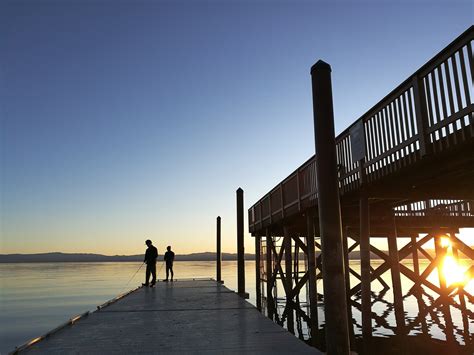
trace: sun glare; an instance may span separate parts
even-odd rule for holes
[[[442,273],[446,281],[446,286],[457,285],[465,287],[471,284],[473,280],[465,268],[461,266],[458,260],[454,257],[453,252],[452,244],[448,236],[442,237],[440,243],[441,247],[446,249],[446,254],[442,262],[441,267]]]
[[[446,237],[442,237],[441,240],[440,245],[441,243],[441,247],[446,248],[450,248],[452,246],[450,241],[449,238],[445,236]]]
[[[452,255],[446,255],[443,262],[442,268],[444,277],[445,277],[447,286],[454,284],[464,283],[466,281],[465,270],[460,266]]]

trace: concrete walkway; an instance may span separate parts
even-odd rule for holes
[[[153,353],[266,353],[284,353],[313,354],[318,352],[258,312],[256,308],[222,285],[210,280],[194,280],[169,283],[159,282],[155,288],[141,288],[112,304],[54,333],[45,339],[25,349],[20,353],[58,353],[89,354],[93,353],[108,354]]]

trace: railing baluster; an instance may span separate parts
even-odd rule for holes
[[[446,119],[448,116],[446,102],[445,89],[442,71],[443,64],[439,66],[437,70],[439,87],[440,88],[441,104],[441,113],[442,119]]]
[[[436,68],[430,73],[431,81],[431,85],[433,93],[433,105],[435,110],[436,118],[436,122],[442,121],[441,120],[439,106],[438,92],[436,76]]]
[[[397,119],[397,115],[395,101],[393,101],[388,105],[389,111],[389,119],[387,122],[387,130],[390,131],[391,139],[391,149],[397,146],[399,142],[398,139],[398,134]],[[396,152],[388,156],[392,164],[396,163],[397,159],[397,156]]]
[[[388,114],[387,111],[388,111],[386,106],[383,110],[384,114],[381,120],[381,133],[382,153],[385,153],[389,148],[388,149],[388,144],[386,126],[385,122],[386,122]],[[385,170],[386,163],[386,159],[383,159],[382,162],[383,170]]]
[[[454,83],[455,96],[456,100],[457,111],[459,111],[464,107],[462,102],[461,93],[458,70],[457,68],[456,53],[454,53],[451,58],[452,62],[452,66]],[[464,129],[466,125],[465,124],[464,119],[461,118],[457,121],[461,123],[460,124],[461,129],[460,132],[460,136],[461,141],[465,141],[465,131]]]
[[[471,103],[471,99],[470,95],[466,70],[466,67],[464,57],[464,52],[462,47],[458,52],[460,57],[461,76],[464,89],[464,93],[466,105],[467,106]],[[464,117],[460,120],[465,121]],[[472,128],[471,126],[471,130],[472,132]],[[471,84],[472,86],[472,81]],[[470,131],[466,132],[467,133]]]
[[[414,76],[413,80],[414,100],[415,109],[416,117],[417,130],[419,138],[419,141],[421,156],[428,155],[432,153],[432,146],[430,142],[429,135],[429,124],[427,112],[426,97],[423,80],[417,76]]]
[[[431,87],[429,79],[429,74],[423,79],[426,96],[426,103],[428,110],[428,120],[429,124],[428,127],[430,128],[436,123],[434,117],[432,104],[431,97]],[[437,141],[439,138],[438,132],[434,131],[430,131],[432,130],[430,129],[427,131],[432,133],[428,133],[428,137],[430,137],[430,142],[432,142],[432,146],[434,149],[437,145]]]
[[[438,71],[439,67],[433,70],[430,74],[431,78],[433,94],[433,102],[437,119],[437,122],[441,122],[442,118],[440,112],[440,104],[438,94],[438,86],[439,82],[437,79],[436,72]],[[439,145],[441,150],[445,150],[449,146],[447,137],[449,133],[447,125],[439,129]]]

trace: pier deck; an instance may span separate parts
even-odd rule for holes
[[[153,288],[141,288],[112,304],[62,329],[43,340],[25,349],[22,353],[123,353],[161,353],[184,352],[201,353],[244,352],[267,353],[310,353],[314,354],[318,352],[263,315],[252,305],[224,286],[212,280],[190,280],[171,283],[160,282]]]

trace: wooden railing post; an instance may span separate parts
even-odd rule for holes
[[[428,155],[432,153],[432,145],[430,141],[428,116],[426,102],[426,96],[424,88],[423,79],[417,75],[413,77],[414,102],[415,108],[417,131],[418,131],[419,141],[421,156]]]
[[[331,65],[319,60],[311,69],[312,81],[315,140],[317,172],[317,183],[320,231],[322,246],[323,277],[324,283],[326,333],[326,348],[328,354],[346,354],[350,353],[344,262],[343,255],[341,215],[338,186],[335,138],[331,80]]]

